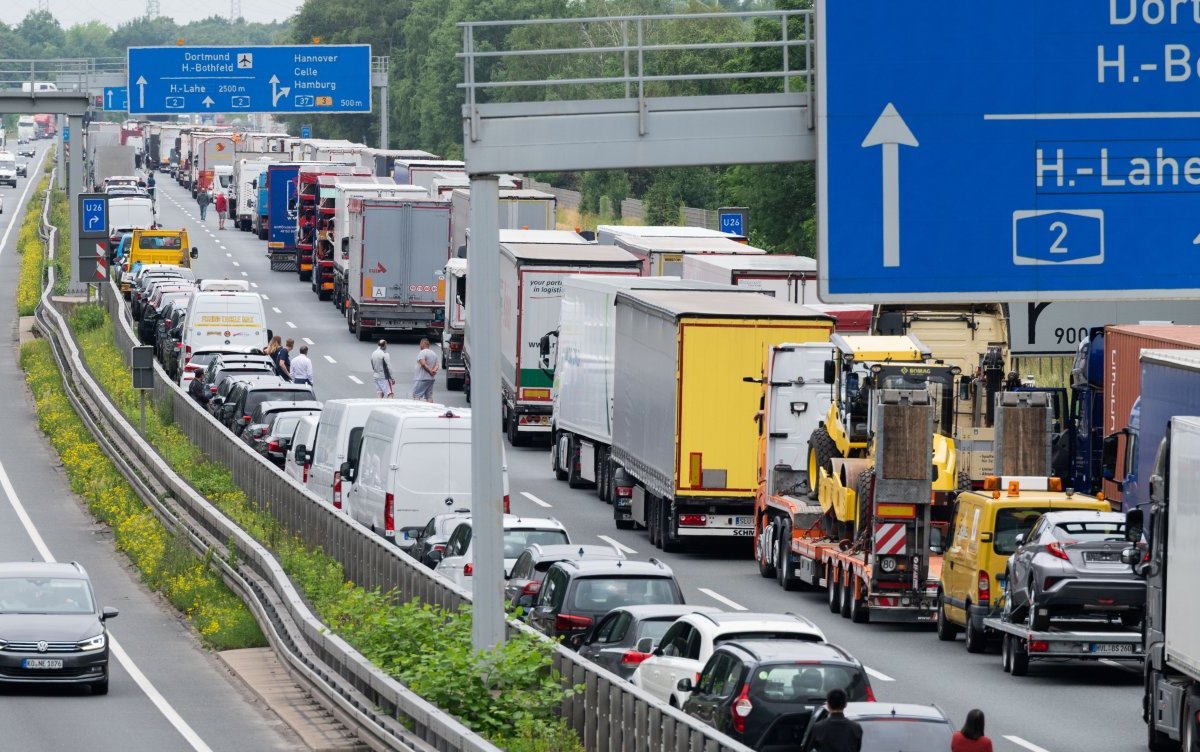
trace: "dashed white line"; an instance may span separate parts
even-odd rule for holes
[[[313,340],[307,337],[302,338],[305,343],[309,345],[314,345],[315,343]]]
[[[347,377],[353,382],[360,385],[364,383],[364,382],[352,374]]]
[[[242,276],[248,276],[248,272],[244,271],[241,272]]]
[[[746,611],[747,608],[728,598],[708,588],[697,588],[700,592],[736,611]]]
[[[868,675],[877,680],[887,682],[895,682],[894,678],[889,676],[869,667],[864,667],[864,669],[868,674]]]
[[[232,253],[227,252],[226,255],[228,257],[232,257]]]
[[[328,355],[324,355],[323,357],[331,364],[336,364],[337,362],[334,358]]]
[[[298,327],[292,322],[290,321],[285,321],[285,324],[289,327],[294,329]]]
[[[277,314],[281,314],[282,312],[280,308],[276,307],[272,307],[273,312]]]
[[[1046,749],[1032,743],[1017,736],[1011,735],[1004,735],[1005,739],[1032,752],[1049,752]]]
[[[598,535],[597,537],[599,538],[623,553],[632,555],[637,553],[637,551],[627,546],[615,539],[606,535]]]
[[[253,282],[250,283],[250,284],[252,288],[253,288],[257,289],[259,286],[257,283]]]
[[[236,267],[240,267],[240,262],[236,261],[233,261],[232,264]]]
[[[261,294],[260,297],[264,300],[270,300],[270,297],[266,294]],[[255,283],[250,283],[253,284]]]
[[[532,502],[544,508],[551,508],[552,505],[542,500],[536,496],[528,492],[521,492],[522,497],[523,496]]]
[[[1142,674],[1143,672],[1136,667],[1132,666],[1108,659],[1101,659],[1097,662],[1105,665],[1123,670],[1131,673]]]

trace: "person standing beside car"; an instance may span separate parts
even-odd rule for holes
[[[218,229],[222,230],[225,229],[225,224],[228,205],[226,197],[223,192],[217,192],[215,198],[214,207],[217,213],[218,219]]]
[[[308,355],[308,345],[301,345],[299,349],[299,353],[290,363],[290,371],[293,383],[300,384],[313,385],[313,370],[312,363]]]
[[[844,690],[835,688],[828,692],[826,702],[828,715],[813,726],[811,737],[813,752],[861,752],[862,738],[863,733],[860,724],[845,717],[844,712],[847,702],[847,695]]]
[[[412,399],[432,402],[432,395],[435,378],[438,371],[438,355],[430,347],[430,341],[423,337],[420,341],[420,350],[417,357],[412,394]]]
[[[993,746],[991,740],[984,734],[985,718],[983,711],[979,709],[972,709],[968,713],[963,727],[954,733],[951,743],[951,752],[993,752]]]
[[[393,387],[395,382],[390,369],[390,355],[386,352],[387,341],[380,339],[376,350],[371,353],[370,360],[371,366],[379,398],[394,398]]]
[[[205,221],[208,207],[212,199],[211,195],[205,191],[201,191],[197,194],[196,201],[199,209],[200,219],[201,221]]]

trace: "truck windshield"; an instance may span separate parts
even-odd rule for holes
[[[16,167],[15,159],[4,158],[0,158],[0,170],[9,171],[15,171]]]
[[[1018,535],[1027,534],[1044,511],[1044,508],[1005,508],[997,510],[996,516],[995,529],[993,539],[993,549],[996,554],[1008,556],[1015,552],[1017,547],[1016,540]]]

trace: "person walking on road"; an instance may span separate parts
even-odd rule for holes
[[[266,354],[272,361],[276,375],[286,380],[290,380],[290,358],[287,351],[283,346],[281,337],[275,334],[272,338],[266,349]]]
[[[153,202],[155,200],[156,186],[156,180],[154,172],[152,170],[147,177],[147,191]]]
[[[205,222],[208,207],[212,200],[211,196],[207,191],[202,191],[197,194],[196,202],[199,208],[200,220]]]
[[[420,350],[417,357],[412,394],[412,399],[432,402],[433,387],[436,375],[439,369],[439,357],[430,347],[430,342],[427,337],[420,340]]]
[[[860,724],[845,717],[844,712],[847,702],[847,696],[844,690],[834,689],[827,694],[826,707],[829,712],[828,716],[812,726],[812,751],[817,752],[861,752],[862,730]]]
[[[313,385],[313,368],[312,363],[308,355],[308,345],[301,345],[299,349],[299,354],[290,362],[290,371],[293,383],[300,384]]]
[[[214,206],[218,216],[219,230],[225,229],[225,224],[228,207],[227,199],[224,192],[217,192],[215,197]]]
[[[371,366],[377,391],[380,398],[394,398],[394,387],[395,381],[391,371],[390,356],[387,352],[387,341],[381,339],[376,350],[371,353],[370,360]]]
[[[961,730],[954,733],[951,743],[951,752],[993,752],[993,746],[991,740],[984,734],[985,718],[983,711],[979,709],[973,709],[968,712],[964,725]]]

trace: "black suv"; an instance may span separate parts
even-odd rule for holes
[[[291,402],[306,402],[314,400],[311,386],[291,383],[278,379],[276,383],[262,382],[237,384],[230,392],[225,404],[222,420],[238,437],[249,423],[256,408],[262,403],[268,401]]]
[[[527,609],[535,603],[542,584],[551,566],[559,561],[574,560],[625,560],[625,555],[611,546],[599,545],[581,545],[563,544],[551,545],[531,544],[524,549],[515,562],[505,588],[505,597],[511,607],[521,606]]]
[[[670,568],[652,557],[649,562],[596,560],[560,561],[551,566],[541,587],[536,604],[530,613],[529,621],[532,626],[550,637],[561,638],[572,647],[577,647],[596,620],[615,608],[630,605],[665,604],[684,604],[684,596]]]
[[[274,367],[266,356],[251,356],[247,358],[219,355],[208,363],[203,373],[197,376],[189,385],[188,393],[202,405],[208,405],[210,400],[217,394],[225,377],[275,375]],[[193,360],[199,356],[193,356]]]
[[[874,697],[864,666],[843,649],[833,644],[788,640],[743,640],[724,643],[717,647],[700,673],[698,684],[687,678],[680,680],[678,690],[692,693],[682,710],[752,748],[776,747],[793,748],[800,744],[813,712],[824,704],[828,692],[836,688],[844,690],[850,702],[873,701]]]
[[[107,694],[109,683],[109,648],[105,622],[119,615],[117,609],[97,607],[88,574],[79,563],[13,562],[0,564],[0,683],[47,684],[88,684],[93,694]]]
[[[238,388],[247,384],[258,383],[273,385],[280,385],[286,383],[275,374],[273,370],[265,370],[243,373],[234,372],[221,375],[220,379],[217,383],[217,391],[211,395],[207,404],[207,409],[217,420],[228,425],[228,418],[236,404],[228,402]]]

